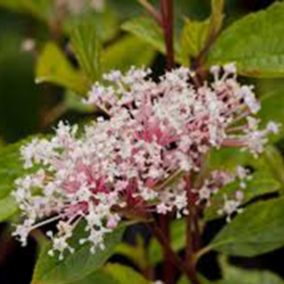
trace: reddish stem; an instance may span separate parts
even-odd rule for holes
[[[173,33],[173,10],[174,12],[173,0],[160,0],[160,4],[162,19],[162,27],[164,31],[164,35],[166,47],[167,68],[167,69],[171,70],[174,66],[174,54]]]
[[[199,230],[198,221],[197,210],[191,189],[192,189],[191,176],[187,175],[185,178],[186,184],[186,188],[185,188],[187,196],[188,210],[189,214],[186,218],[186,240],[185,257],[185,261],[187,265],[189,273],[190,273],[189,278],[193,284],[198,284],[200,283],[197,277],[196,264],[195,254],[198,250],[200,241],[199,240]]]
[[[163,275],[163,279],[165,283],[166,284],[170,284],[174,283],[175,271],[174,267],[173,266],[172,255],[168,248],[164,246],[163,247],[163,256],[164,260]],[[160,215],[159,217],[159,221],[161,230],[164,237],[164,241],[170,246],[171,241],[170,228],[170,216],[166,215]]]

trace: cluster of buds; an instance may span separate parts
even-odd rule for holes
[[[78,132],[78,127],[60,122],[52,139],[35,139],[20,150],[25,166],[33,173],[16,180],[17,189],[13,193],[23,213],[24,222],[18,226],[14,234],[25,244],[30,231],[49,222],[57,222],[58,234],[46,233],[53,239],[53,248],[50,252],[58,251],[61,259],[66,250],[73,251],[68,242],[74,229],[82,219],[86,224],[86,236],[80,243],[90,242],[92,252],[104,248],[104,236],[116,228],[122,219],[134,212],[138,215],[175,213],[178,217],[189,214],[189,206],[197,206],[203,203],[210,204],[210,197],[225,185],[237,179],[241,181],[240,190],[248,177],[244,169],[238,167],[237,174],[213,171],[197,186],[189,187],[188,177],[199,174],[205,156],[211,149],[225,147],[236,147],[249,151],[256,156],[262,152],[268,132],[277,132],[279,126],[271,121],[264,130],[258,129],[259,120],[253,116],[261,109],[251,87],[239,84],[236,78],[236,69],[232,63],[221,68],[216,66],[211,69],[213,79],[198,86],[192,83],[192,72],[186,68],[180,68],[168,72],[156,82],[151,78],[151,70],[131,68],[125,75],[117,70],[103,76],[104,84],[95,83],[85,102],[100,108],[104,114]],[[236,200],[225,199],[224,206],[218,212],[229,216],[238,211],[243,196],[236,188]]]

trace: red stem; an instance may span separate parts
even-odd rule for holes
[[[189,278],[192,284],[200,284],[200,283],[197,277],[196,264],[195,254],[199,248],[199,230],[196,207],[195,202],[192,198],[191,188],[192,190],[191,176],[187,175],[185,178],[186,182],[186,188],[185,188],[187,196],[188,210],[189,214],[186,218],[186,240],[185,257],[185,261],[188,267],[189,273],[190,273]]]
[[[172,255],[170,251],[167,247],[163,246],[163,256],[164,260],[163,275],[163,279],[165,284],[170,284],[174,283],[175,271],[174,267],[173,266]],[[161,231],[163,235],[164,239],[165,242],[170,245],[171,241],[170,228],[170,216],[166,215],[160,215],[159,218]]]
[[[173,68],[174,66],[174,54],[173,33],[173,13],[174,9],[173,0],[160,0],[160,4],[162,17],[162,27],[164,31],[164,35],[166,47],[167,69],[169,70]]]

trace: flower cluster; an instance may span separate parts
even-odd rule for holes
[[[92,252],[104,246],[104,236],[117,227],[121,219],[130,215],[146,216],[153,213],[164,214],[174,212],[179,216],[189,213],[188,208],[193,204],[210,203],[210,197],[222,187],[237,178],[241,181],[240,188],[244,185],[247,175],[244,169],[238,167],[236,175],[222,172],[213,172],[198,185],[188,181],[193,176],[197,176],[202,166],[202,162],[207,152],[214,148],[227,147],[238,147],[243,150],[247,150],[256,156],[262,151],[269,132],[277,132],[279,126],[271,121],[263,130],[258,129],[259,120],[254,117],[260,106],[250,86],[242,85],[236,81],[236,69],[232,63],[221,68],[216,66],[211,69],[213,80],[197,85],[192,82],[192,72],[186,68],[181,68],[168,72],[156,82],[151,79],[151,70],[131,68],[125,75],[117,70],[103,76],[104,84],[96,83],[89,94],[86,103],[99,107],[104,114],[81,131],[76,127],[60,122],[52,139],[35,139],[21,149],[24,166],[33,170],[31,174],[17,180],[14,195],[24,215],[24,222],[16,228],[15,233],[25,245],[30,230],[50,222],[57,221],[58,234],[47,233],[53,240],[53,249],[50,254],[58,250],[62,259],[65,250],[73,251],[68,242],[73,230],[81,220],[85,220],[87,235],[80,242],[90,242]],[[230,216],[238,210],[243,195],[237,191],[235,200],[225,199],[224,206],[218,213]]]

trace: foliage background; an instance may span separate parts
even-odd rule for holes
[[[49,39],[55,39],[68,54],[67,38],[64,32],[58,38],[50,28],[42,15],[27,13],[2,7],[0,11],[0,147],[39,132],[50,132],[58,119],[63,118],[72,122],[87,119],[91,116],[82,112],[79,106],[72,101],[72,96],[69,97],[68,106],[62,112],[62,104],[66,98],[62,88],[47,84],[35,85],[36,56],[32,53],[23,51],[22,44],[28,38],[35,38],[38,47],[42,47]],[[102,34],[105,50],[114,43],[118,43],[115,50],[106,62],[107,66],[121,58],[117,63],[118,67],[126,68],[137,60],[137,56],[143,49],[130,53],[133,48],[133,40],[125,41],[126,33],[120,30],[120,24],[135,15],[139,15],[144,13],[140,6],[133,0],[109,1],[108,10],[103,17],[104,25],[97,27],[97,32]],[[36,252],[35,242],[31,240],[27,248],[21,248],[18,243],[10,237],[7,224],[0,223],[0,283],[7,284],[21,284],[30,283]],[[265,115],[280,117],[284,120],[284,97],[280,95],[284,89],[284,79],[265,80],[260,82],[256,79],[252,81],[257,84],[259,92],[263,97],[267,96],[267,107]],[[282,249],[254,258],[247,259],[241,258],[233,258],[232,261],[237,264],[249,268],[259,268],[273,271],[284,278],[283,262],[284,250]],[[228,0],[226,6],[226,25],[248,13],[265,8],[275,1],[269,0]],[[177,28],[181,27],[182,15],[203,19],[209,15],[210,7],[210,2],[206,0],[176,0]],[[218,278],[220,272],[217,266],[215,253],[210,253],[200,264],[201,269],[210,279]],[[144,59],[150,61],[156,74],[160,74],[164,65],[163,55],[150,52],[144,55]],[[222,221],[212,221],[208,226],[205,232],[206,238],[210,239],[214,233],[223,225]],[[127,234],[129,242],[135,233],[140,228],[136,228]],[[277,143],[278,149],[283,152],[284,144],[280,139]],[[277,98],[270,101],[271,85]],[[70,54],[70,60],[76,66],[74,58]],[[127,262],[124,258],[121,262]]]

